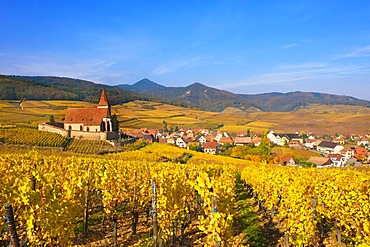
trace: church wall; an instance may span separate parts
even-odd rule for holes
[[[78,139],[98,140],[102,140],[100,132],[94,132],[76,131],[71,131],[71,137]],[[105,140],[104,138],[103,140]]]
[[[68,137],[68,131],[67,131],[64,129],[51,125],[45,123],[43,124],[39,124],[38,126],[38,130],[41,131],[46,131],[56,133],[61,135],[65,137]]]
[[[78,123],[80,124],[74,124],[70,123],[72,124],[64,124],[64,128],[65,130],[80,131],[80,128],[82,124]],[[71,130],[70,128],[71,125]]]
[[[96,140],[109,140],[116,139],[118,136],[117,132],[94,132],[76,131],[71,131],[71,137],[73,137],[77,139],[81,139]]]

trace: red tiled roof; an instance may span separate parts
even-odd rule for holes
[[[233,140],[229,137],[222,137],[219,141],[219,143],[233,143]]]
[[[283,162],[288,163],[292,160],[292,158],[288,156],[283,156],[282,158]]]
[[[98,104],[98,106],[110,106],[109,101],[108,101],[105,89],[103,89],[102,92],[100,100]]]
[[[205,149],[216,149],[217,147],[217,142],[206,142],[203,147]]]
[[[367,150],[364,148],[360,147],[356,147],[355,150],[356,155],[367,155]]]
[[[81,123],[85,126],[98,126],[100,125],[103,118],[107,117],[111,117],[109,113],[109,109],[107,108],[68,108],[66,114],[64,123],[67,124],[72,124]]]

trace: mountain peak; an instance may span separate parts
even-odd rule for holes
[[[207,86],[198,82],[196,82],[194,83],[189,85],[187,88],[200,89],[208,88]]]
[[[152,91],[161,90],[165,89],[165,87],[150,80],[146,78],[143,79],[137,82],[132,85],[125,84],[117,85],[119,87],[128,90],[134,91],[136,92],[147,93]]]
[[[132,86],[137,87],[147,87],[152,88],[154,87],[159,88],[163,88],[165,87],[152,81],[146,78],[145,78],[141,80],[132,85]]]

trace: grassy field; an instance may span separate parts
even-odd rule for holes
[[[177,126],[187,128],[210,128],[215,129],[220,128],[225,131],[232,133],[244,133],[249,129],[253,132],[272,129],[276,132],[294,132],[299,131],[312,132],[318,134],[330,134],[341,133],[345,134],[362,133],[366,133],[370,131],[370,114],[364,106],[361,111],[359,107],[344,106],[344,113],[339,113],[340,106],[326,106],[316,105],[294,112],[262,112],[246,113],[234,108],[228,108],[222,112],[210,112],[153,102],[139,101],[134,101],[120,105],[116,105],[112,107],[112,113],[117,115],[122,129],[155,128],[164,128],[163,120],[167,123],[169,128]],[[54,101],[27,101],[23,103],[23,111],[20,107],[18,101],[0,101],[0,122],[32,122],[37,123],[48,122],[50,115],[54,115],[56,121],[63,122],[67,107],[94,107],[97,105],[79,101],[66,101],[56,100]]]

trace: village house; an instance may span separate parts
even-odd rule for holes
[[[222,137],[219,141],[218,139],[218,143],[223,146],[226,145],[231,145],[232,147],[233,143],[234,143],[232,138],[230,137]]]
[[[347,161],[346,157],[340,154],[329,154],[328,157],[331,161],[332,162],[334,167],[344,167],[344,166]]]
[[[206,138],[202,135],[196,137],[196,141],[202,146],[207,142]]]
[[[175,140],[175,145],[181,148],[187,148],[187,145],[183,138],[179,137]]]
[[[288,156],[283,156],[282,159],[282,165],[295,166],[296,164],[294,160],[292,160],[294,159]]]
[[[234,141],[234,145],[237,146],[246,146],[252,143],[252,138],[250,137],[238,136],[236,137],[235,137]]]
[[[355,153],[354,149],[346,147],[340,151],[340,155],[341,153],[347,160],[354,157]]]
[[[367,138],[363,137],[357,141],[357,146],[359,146],[364,145],[362,146],[367,147],[369,144],[369,140]]]
[[[329,154],[336,154],[340,153],[340,152],[344,147],[333,142],[325,141],[321,141],[318,145],[316,150],[319,152]]]
[[[152,143],[157,142],[157,140],[153,135],[153,134],[148,133],[144,133],[143,136],[143,140],[148,143]]]
[[[310,139],[306,141],[305,146],[307,148],[311,149],[315,149],[316,146],[317,148],[317,145],[322,141],[319,141],[314,139]]]
[[[298,134],[279,134],[275,133],[272,131],[271,131],[267,134],[267,138],[273,143],[280,146],[288,145],[293,147],[297,147],[303,144],[304,141],[302,136]]]
[[[272,131],[270,131],[267,135],[267,137],[270,141],[272,143],[280,146],[284,146],[284,145],[289,143],[289,139],[283,134],[279,134],[275,133]]]
[[[345,145],[345,139],[343,138],[334,138],[332,142],[343,145],[344,143]]]
[[[332,161],[328,158],[324,157],[310,157],[308,161],[309,162],[315,164],[317,168],[323,168],[332,167],[333,165]]]
[[[361,147],[356,147],[354,150],[354,157],[358,160],[366,160],[368,155],[368,151],[365,148]]]
[[[211,154],[218,154],[218,146],[217,142],[207,142],[206,144],[205,142],[203,149],[204,149],[204,153]]]

